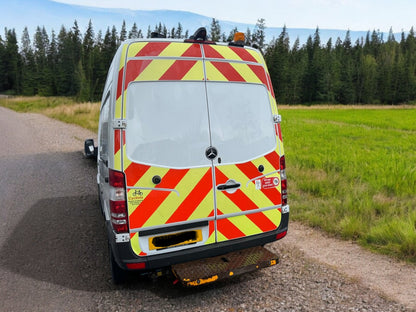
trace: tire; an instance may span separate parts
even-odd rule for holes
[[[125,283],[125,282],[127,278],[127,271],[123,269],[119,266],[115,260],[115,258],[111,247],[109,243],[109,252],[110,264],[112,280],[113,284],[118,285]]]

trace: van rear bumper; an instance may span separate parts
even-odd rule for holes
[[[289,213],[282,214],[281,224],[277,230],[265,233],[242,238],[219,243],[176,251],[157,255],[138,257],[131,248],[130,242],[120,243],[115,243],[114,234],[110,223],[106,221],[108,234],[110,239],[110,244],[116,261],[119,266],[125,270],[129,270],[127,264],[145,263],[145,268],[139,271],[147,272],[168,267],[175,264],[211,257],[219,256],[227,253],[257,246],[261,246],[275,241],[283,237],[278,234],[282,234],[288,230]]]

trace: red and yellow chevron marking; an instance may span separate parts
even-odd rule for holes
[[[212,81],[225,81],[242,82],[264,84],[268,89],[269,87],[267,80],[266,73],[263,66],[259,65],[253,65],[244,63],[240,63],[205,61],[206,68],[206,72],[207,80]]]
[[[114,132],[114,163],[113,168],[116,170],[121,171],[121,142],[125,142],[125,131],[123,131],[119,129],[115,129]]]
[[[118,81],[117,88],[116,99],[115,114],[115,118],[117,119],[121,118],[121,113],[122,113],[121,109],[122,105],[121,91],[122,89],[124,65],[126,60],[126,55],[128,47],[129,46],[125,45],[122,47],[122,51],[118,68],[118,78],[117,83]]]
[[[281,212],[277,209],[267,211],[254,213],[255,214],[244,215],[223,219],[219,219],[217,222],[217,242],[220,242],[252,235],[264,233],[264,232],[274,230],[279,226],[281,219]]]
[[[204,55],[206,59],[220,59],[234,61],[240,61],[256,63],[264,64],[264,60],[262,56],[256,50],[247,48],[229,46],[213,45],[203,45],[204,51]]]
[[[201,48],[199,44],[184,43],[172,42],[137,42],[130,45],[128,49],[128,58],[141,57],[165,57],[174,58],[178,57],[197,58],[202,58]]]
[[[259,189],[255,187],[256,180],[260,180],[258,167],[261,163],[265,168],[264,172],[275,172],[267,176],[267,178],[274,177],[280,179],[280,173],[276,172],[279,168],[279,154],[275,151],[269,154],[250,162],[234,165],[219,166],[215,168],[216,185],[225,183],[230,179],[240,182],[241,186],[239,190],[232,194],[225,192],[217,192],[217,214],[219,218],[217,226],[217,232],[218,241],[222,241],[261,233],[273,230],[279,226],[281,218],[281,213],[277,208],[261,212],[251,213],[260,208],[272,207],[281,204],[280,182],[276,187]],[[221,216],[242,212],[248,212],[248,214],[224,219]]]
[[[125,82],[125,90],[131,81],[147,81],[170,80],[178,81],[179,80],[204,80],[202,61],[190,60],[159,59],[155,60],[132,60],[127,63]]]
[[[150,184],[153,176],[157,173],[162,178],[162,182],[153,189],[149,190],[142,189],[143,199],[139,202],[134,202],[134,199],[130,200],[134,191],[130,189],[128,193],[130,229],[134,229],[173,223],[178,222],[204,219],[208,218],[213,212],[213,199],[212,176],[210,168],[203,168],[184,170],[169,169],[161,168],[151,167],[142,175],[135,185],[135,187],[144,187],[143,185]],[[172,191],[160,190],[165,189],[176,190],[177,192]],[[146,180],[150,180],[150,183]]]

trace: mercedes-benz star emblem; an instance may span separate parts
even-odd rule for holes
[[[205,152],[206,157],[211,160],[215,159],[217,157],[218,153],[217,149],[214,147],[211,146],[207,148]]]

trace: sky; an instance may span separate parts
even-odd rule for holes
[[[392,27],[394,32],[408,31],[412,26],[416,26],[416,0],[259,0],[255,1],[241,0],[159,0],[62,0],[53,0],[58,2],[96,7],[115,8],[126,8],[134,10],[158,10],[162,9],[171,10],[189,11],[222,20],[254,24],[258,18],[265,18],[267,27],[281,27],[285,25],[289,28],[313,28],[328,29],[373,30],[388,31]]]

